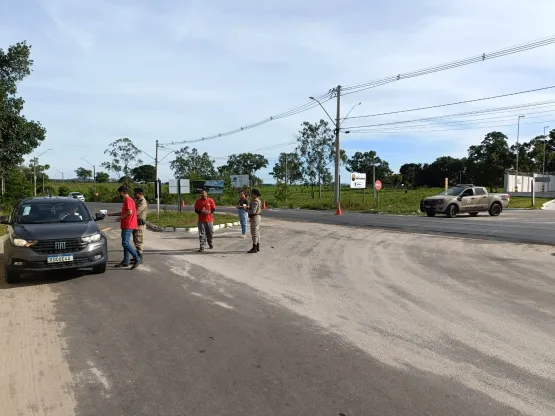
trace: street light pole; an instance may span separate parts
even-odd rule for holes
[[[517,134],[517,139],[516,146],[517,150],[516,157],[516,164],[515,183],[515,192],[518,192],[518,183],[519,153],[519,134],[520,120],[526,116],[524,115],[520,115],[519,117],[518,115]]]
[[[94,199],[96,199],[96,176],[95,165],[92,164],[85,159],[83,158],[80,159],[84,161],[90,166],[93,168],[93,172],[94,192]]]
[[[550,128],[548,127],[550,126],[545,126],[544,129],[544,135],[543,133],[544,139],[544,144],[543,161],[543,165],[542,176],[545,176],[545,169],[546,151],[546,143],[547,139],[546,134],[546,129]]]
[[[37,182],[36,171],[36,167],[38,163],[39,158],[44,154],[49,151],[53,149],[49,148],[44,151],[36,157],[34,159],[33,173],[34,179],[33,177],[34,187],[34,195],[36,198],[37,194],[37,185],[36,180]]]

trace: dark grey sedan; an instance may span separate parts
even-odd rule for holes
[[[94,218],[85,204],[81,201],[64,197],[38,197],[21,200],[15,207],[10,216],[0,217],[0,223],[8,225],[8,237],[4,243],[5,283],[17,283],[21,274],[43,271],[91,268],[95,274],[105,273],[108,259],[107,250],[107,238],[97,225],[97,221],[104,219],[104,214],[96,214]]]

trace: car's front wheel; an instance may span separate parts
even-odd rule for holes
[[[107,267],[107,263],[106,262],[99,265],[93,267],[93,273],[96,274],[102,274],[106,272]]]
[[[16,271],[10,270],[9,268],[5,267],[5,282],[8,284],[15,284],[19,282],[20,280],[20,273]]]

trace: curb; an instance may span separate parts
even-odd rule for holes
[[[551,209],[547,207],[553,203],[555,203],[555,199],[550,201],[549,201],[543,204],[541,208],[543,210],[551,210]]]
[[[161,227],[156,225],[152,223],[146,222],[146,226],[147,230],[155,232],[198,232],[198,227],[183,228],[177,227]],[[229,228],[240,225],[240,222],[235,222],[231,223],[227,223],[215,225],[213,227],[214,230],[217,230],[225,228]]]

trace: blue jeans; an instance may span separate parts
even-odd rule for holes
[[[246,210],[240,209],[239,208],[238,213],[239,217],[242,231],[242,234],[245,235],[247,234],[247,228],[248,218],[248,214]]]
[[[133,233],[133,229],[122,229],[121,232],[122,243],[124,254],[123,263],[128,264],[131,256],[134,259],[139,261],[140,257],[133,246],[131,244],[131,238]]]

